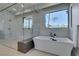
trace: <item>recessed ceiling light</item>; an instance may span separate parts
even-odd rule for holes
[[[14,9],[13,7],[13,11],[16,11],[15,7]]]
[[[24,4],[21,4],[21,7],[24,7]]]

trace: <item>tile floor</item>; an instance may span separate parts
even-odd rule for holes
[[[7,47],[2,45],[0,45],[0,56],[54,56],[48,53],[42,52],[33,48],[34,49],[32,49],[26,53],[25,54],[13,49]]]
[[[29,52],[25,53],[25,54],[18,51],[17,50],[17,41],[19,40],[0,40],[0,56],[54,56],[48,53],[42,52],[33,48],[33,50],[32,48]]]
[[[0,40],[0,56],[54,56],[56,55],[47,53],[34,49],[34,48],[29,51],[30,52],[25,53],[25,54],[18,51],[17,50],[17,44],[18,40]],[[79,52],[78,51],[75,55],[79,56]],[[79,50],[79,49],[78,48],[78,50]]]

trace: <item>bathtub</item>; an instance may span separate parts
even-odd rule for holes
[[[73,48],[73,43],[70,39],[66,38],[59,38],[61,37],[53,38],[57,41],[54,41],[50,39],[52,37],[46,36],[36,36],[38,37],[34,37],[33,39],[35,47],[35,49],[37,49],[41,51],[47,52],[52,54],[64,56],[70,56],[71,54],[71,52]]]

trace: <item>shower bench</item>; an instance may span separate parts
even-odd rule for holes
[[[18,41],[18,46],[17,50],[23,53],[26,53],[27,52],[34,47],[34,44],[32,38],[28,38],[28,39],[20,41]]]

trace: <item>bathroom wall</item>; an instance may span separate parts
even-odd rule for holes
[[[71,20],[68,21],[70,21],[69,26],[70,32],[70,36],[73,41],[74,45],[74,47],[78,47],[79,48],[77,45],[79,40],[79,38],[77,38],[77,25],[79,25],[79,4],[77,3],[73,3],[71,4],[72,10],[72,17],[71,15],[72,18],[72,28],[71,25]],[[71,12],[69,13],[71,14]]]
[[[0,25],[1,23],[0,28],[0,39],[14,39],[17,40],[15,39],[22,40],[23,40],[23,21],[22,17],[18,17],[18,18],[11,13],[6,10],[7,11],[0,12]],[[31,31],[27,29],[24,29],[24,36],[25,34],[24,38],[29,38],[31,35]]]
[[[1,39],[15,39],[16,37],[16,30],[17,26],[16,23],[17,25],[16,21],[15,16],[10,13],[7,11],[2,11],[4,12],[0,12],[0,36],[4,37],[2,38],[0,38]]]
[[[78,38],[77,40],[77,29],[77,25],[79,25],[79,4],[77,3],[73,3],[72,6],[72,28],[71,29],[72,33],[72,37],[74,44],[75,47],[77,47],[77,41],[78,39],[79,40]]]
[[[4,20],[2,20],[1,14],[0,16],[0,39],[4,39],[5,37],[4,32],[3,29],[4,31],[3,25],[4,27]]]
[[[13,15],[7,11],[2,11],[4,12],[0,12],[0,39],[22,39],[21,36],[23,36],[23,22],[22,17],[23,17],[22,15],[16,16]],[[69,26],[70,28],[69,29],[70,29],[70,33],[69,34],[68,29],[62,28],[63,29],[59,28],[61,29],[51,29],[54,31],[51,31],[57,34],[57,36],[62,37],[69,37],[69,35],[70,35],[74,43],[74,46],[77,47],[77,25],[79,25],[79,15],[78,17],[79,13],[79,4],[75,3],[72,4],[72,26],[73,27],[70,27],[71,25]],[[47,9],[37,12],[28,13],[23,16],[26,17],[31,16],[33,17],[33,36],[44,35],[49,35],[49,29],[46,29],[45,26],[44,21],[45,23],[45,17],[44,19],[45,15],[44,17],[45,12],[49,12],[46,10],[51,10],[51,11],[54,9],[51,8]],[[24,29],[25,38],[26,37],[32,36],[31,33],[32,35],[32,31],[27,29]],[[59,7],[60,8],[63,6]],[[67,6],[66,4],[65,6]]]
[[[47,13],[48,11],[52,11],[53,10],[54,11],[54,9],[50,8],[36,12],[31,12],[31,13],[24,14],[24,17],[32,16],[33,17],[33,36],[38,36],[38,35],[49,35],[49,29],[47,29],[45,28],[45,23],[44,22],[45,22],[45,13]],[[70,34],[68,33],[68,29],[65,28],[54,28],[54,29],[52,29],[53,31],[51,32],[56,33],[58,37],[69,37],[69,35],[68,34]],[[17,20],[19,24],[18,26],[20,30],[22,30],[21,28],[23,27],[21,26],[23,23],[22,23],[22,17],[23,17],[23,15],[16,16]],[[63,9],[62,7],[66,7],[66,6],[69,6],[67,4],[64,5],[64,4],[60,6],[58,6],[58,8],[57,8],[58,9],[58,8],[62,8]],[[26,32],[23,33],[27,33],[29,35],[29,34],[31,31],[26,31],[27,29],[25,29]],[[54,7],[56,11],[56,7]],[[19,33],[22,33],[19,31]],[[65,8],[64,8],[65,9]],[[60,9],[59,9],[60,10]]]
[[[39,18],[40,20],[39,13],[38,13],[32,12],[34,13],[24,14],[24,16],[22,15],[16,16],[16,18],[18,22],[18,29],[21,29],[17,31],[22,35],[23,29],[22,31],[23,27],[23,19],[21,18],[26,17],[32,17],[33,24],[33,28],[30,30],[26,29],[25,27],[24,32],[25,37],[28,36],[26,37],[34,36],[38,36],[40,34],[39,29],[40,31],[39,22]],[[32,33],[33,33],[33,34],[32,35]]]
[[[76,29],[77,25],[79,25],[79,4],[74,4],[74,7],[77,9],[76,12],[73,12],[78,14],[75,15],[77,19],[76,22],[74,18],[74,20],[77,24],[75,24],[76,28],[75,26],[76,30],[77,28]],[[75,35],[76,38],[77,39],[76,42],[77,47],[79,48],[79,41],[79,37],[76,37],[77,36],[79,36],[79,35],[76,35],[78,33],[79,34],[79,32],[77,32],[75,34],[76,36]],[[77,30],[78,31],[79,31],[79,29]],[[75,29],[74,32],[76,31]],[[77,45],[77,44],[78,44],[78,45]]]
[[[49,10],[53,11],[51,10],[55,11],[51,8],[50,8],[36,12],[33,12],[25,14],[24,15],[24,16],[23,15],[15,16],[10,13],[7,11],[2,12],[0,13],[0,17],[1,23],[0,21],[1,26],[0,24],[0,29],[2,32],[1,33],[3,32],[3,34],[1,34],[3,36],[4,34],[5,39],[23,39],[23,21],[22,17],[28,17],[31,16],[33,17],[33,29],[29,30],[28,29],[24,29],[24,38],[30,37],[31,36],[45,35],[49,35],[49,29],[46,29],[45,26],[44,21],[45,23],[45,16],[44,16],[46,12],[51,11]],[[69,32],[68,34],[68,29],[64,28],[62,28],[58,29],[60,28],[54,29],[56,28],[52,29],[53,31],[52,32],[56,33],[58,37],[68,37],[69,35],[68,36]],[[65,6],[63,5],[60,6],[56,9],[67,6],[66,4]],[[33,35],[32,34],[33,32]]]
[[[39,17],[40,15],[40,35],[49,35],[49,33],[50,29],[46,28],[45,25],[45,12],[43,11],[41,11]],[[66,28],[55,28],[51,29],[52,31],[52,33],[56,33],[57,37],[68,37],[68,29]]]

